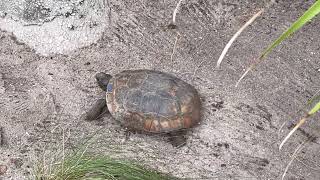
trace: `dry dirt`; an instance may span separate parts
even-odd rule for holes
[[[148,166],[180,177],[200,179],[280,179],[296,147],[311,137],[316,137],[313,141],[308,142],[290,167],[285,179],[302,179],[307,180],[320,179],[319,114],[307,122],[285,145],[282,151],[278,150],[279,143],[302,113],[295,113],[319,90],[320,78],[320,38],[319,33],[320,25],[318,17],[281,45],[253,72],[246,77],[239,87],[235,87],[236,81],[257,55],[311,5],[314,1],[278,1],[250,26],[233,45],[220,69],[215,69],[215,64],[224,46],[235,32],[256,12],[265,5],[267,1],[220,0],[216,1],[197,0],[184,1],[177,15],[177,29],[167,29],[177,1],[119,1],[113,0],[99,1],[73,0],[67,1],[49,0],[44,2],[39,0],[25,0],[17,1],[1,0],[0,5],[0,105],[1,148],[0,165],[5,165],[9,168],[0,178],[18,180],[30,177],[36,159],[41,158],[44,151],[54,151],[62,148],[62,139],[66,139],[65,148],[73,148],[100,128],[98,143],[90,149],[114,156],[137,160]],[[94,75],[101,71],[114,74],[126,69],[139,69],[141,68],[161,70],[175,75],[195,86],[201,95],[203,112],[203,116],[201,124],[188,132],[188,144],[181,148],[174,148],[160,136],[148,136],[141,134],[133,134],[126,140],[124,130],[108,115],[98,121],[89,122],[81,121],[80,116],[104,93],[95,85]],[[172,50],[178,33],[181,35],[177,42],[176,51],[171,60]]]

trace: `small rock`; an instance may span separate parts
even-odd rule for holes
[[[1,175],[5,174],[7,170],[7,166],[3,165],[0,165],[0,175]]]
[[[3,18],[7,15],[7,13],[2,11],[0,11],[0,17]]]
[[[175,24],[171,23],[168,25],[168,29],[176,29],[177,27]]]
[[[12,161],[10,162],[14,164],[16,168],[21,168],[23,164],[23,160],[20,158],[13,158],[9,161]]]

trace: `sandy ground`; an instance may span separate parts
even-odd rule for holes
[[[177,30],[167,28],[177,1],[118,1],[114,0],[102,1],[71,0],[67,1],[49,0],[45,2],[38,0],[12,1],[5,0],[0,2],[0,106],[0,124],[2,128],[0,152],[0,164],[8,166],[8,170],[0,179],[27,179],[32,172],[36,157],[41,158],[44,151],[54,151],[62,147],[62,139],[66,139],[65,148],[72,148],[99,129],[99,143],[90,148],[114,156],[137,160],[150,167],[181,177],[200,179],[280,179],[297,146],[312,136],[316,139],[308,142],[290,167],[285,179],[303,179],[307,180],[320,179],[320,158],[319,149],[320,121],[319,114],[305,124],[288,142],[280,152],[278,149],[279,144],[301,113],[295,113],[319,90],[320,78],[320,54],[319,17],[281,45],[253,72],[236,88],[235,83],[255,56],[284,30],[311,5],[313,1],[278,1],[245,31],[232,47],[225,59],[220,70],[215,69],[215,64],[224,46],[235,32],[256,12],[265,5],[267,1],[219,1],[192,0],[183,2],[177,16]],[[163,137],[133,134],[126,141],[124,130],[108,115],[99,121],[89,122],[81,121],[80,116],[104,93],[95,85],[94,75],[101,71],[114,74],[126,69],[139,69],[141,68],[161,70],[175,75],[193,85],[200,92],[203,106],[203,116],[201,124],[188,132],[188,144],[181,148],[173,148]],[[171,57],[174,44],[179,32],[175,55]]]

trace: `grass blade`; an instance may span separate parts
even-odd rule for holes
[[[260,55],[259,59],[263,58],[277,46],[284,40],[287,38],[299,29],[306,23],[308,22],[319,13],[320,13],[320,1],[316,1],[298,20],[292,24],[290,28],[286,31],[277,39]]]
[[[318,14],[320,13],[320,1],[316,1],[300,18],[296,21],[277,39],[270,45],[266,48],[255,62],[250,65],[250,66],[241,77],[240,79],[239,79],[237,84],[239,84],[241,80],[245,77],[247,73],[255,68],[263,59],[266,55],[270,52],[284,40],[287,38],[302,27],[302,26],[308,22]]]
[[[320,100],[308,113],[309,115],[313,115],[314,114],[320,110]]]

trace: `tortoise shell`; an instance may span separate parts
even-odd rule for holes
[[[129,129],[133,130],[153,133],[170,132],[192,127],[200,122],[200,98],[195,88],[183,81],[169,74],[157,71],[149,70],[127,70],[115,75],[109,82],[107,86],[107,106],[112,116],[124,126]]]

